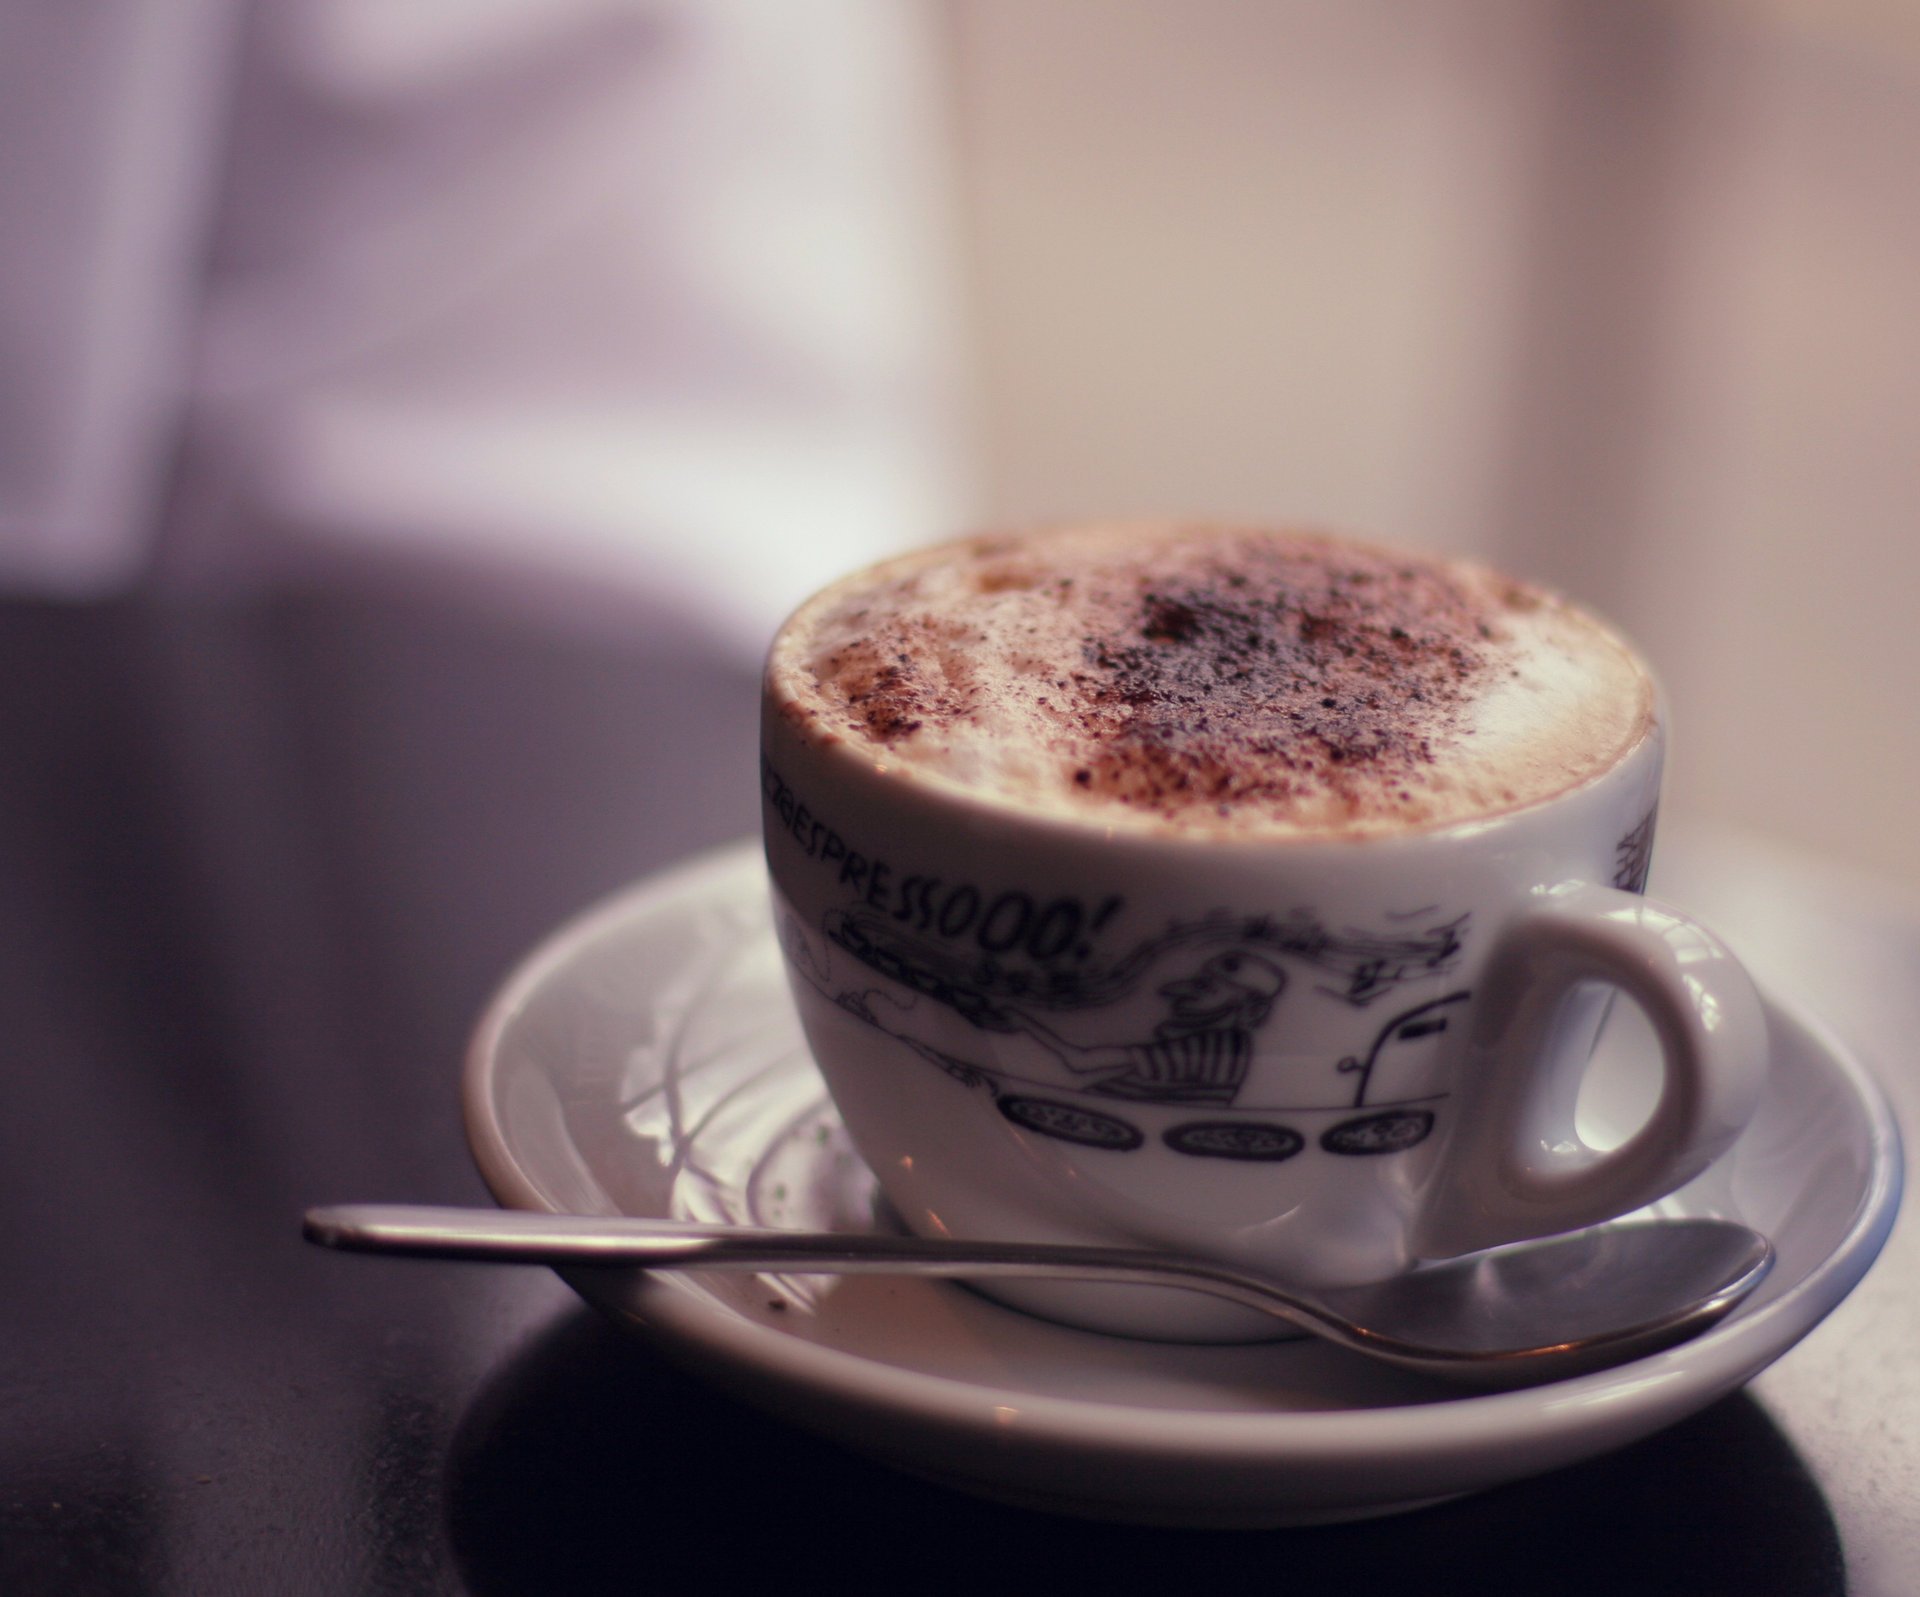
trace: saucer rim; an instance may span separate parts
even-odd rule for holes
[[[1565,1449],[1569,1462],[1614,1444],[1592,1439],[1601,1431],[1623,1443],[1690,1413],[1745,1383],[1802,1339],[1855,1288],[1877,1257],[1897,1216],[1903,1187],[1901,1140],[1890,1106],[1871,1073],[1843,1041],[1798,1001],[1761,989],[1770,1024],[1794,1029],[1855,1098],[1869,1130],[1868,1177],[1838,1244],[1778,1298],[1737,1313],[1686,1344],[1620,1366],[1537,1387],[1501,1392],[1465,1392],[1424,1402],[1352,1409],[1251,1411],[1141,1406],[1109,1399],[1047,1396],[903,1367],[810,1340],[738,1314],[682,1277],[623,1278],[645,1315],[619,1306],[605,1281],[558,1271],[581,1296],[634,1325],[678,1360],[732,1383],[771,1393],[793,1388],[918,1429],[1005,1440],[1010,1425],[1028,1445],[1111,1449],[1144,1459],[1353,1466],[1388,1454],[1475,1455],[1510,1445],[1538,1446],[1544,1426],[1581,1445]],[[744,839],[706,852],[633,884],[561,924],[517,963],[482,1010],[468,1049],[460,1086],[468,1140],[484,1182],[503,1207],[553,1212],[515,1156],[495,1111],[491,1086],[503,1036],[528,1003],[585,948],[638,916],[701,896],[747,870],[758,843]]]

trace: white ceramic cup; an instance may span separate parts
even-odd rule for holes
[[[1751,981],[1720,941],[1691,918],[1642,897],[1665,744],[1659,705],[1641,737],[1600,775],[1541,803],[1438,829],[1367,838],[1230,839],[1109,829],[977,798],[822,736],[770,675],[763,715],[762,779],[766,845],[781,943],[806,1036],[849,1132],[903,1223],[927,1235],[1149,1245],[1217,1257],[1305,1286],[1379,1280],[1419,1261],[1593,1224],[1644,1206],[1690,1180],[1730,1146],[1756,1105],[1767,1065],[1766,1025]],[[1617,990],[1644,1010],[1664,1059],[1656,1105],[1639,1130],[1606,1152],[1582,1144],[1574,1111],[1600,1010]],[[1267,1330],[1250,1312],[1177,1290],[1008,1282],[993,1295],[1059,1319],[1134,1334],[1220,1340]]]

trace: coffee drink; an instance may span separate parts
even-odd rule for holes
[[[1301,533],[1171,523],[1070,526],[1019,538],[982,537],[910,554],[825,591],[788,622],[770,660],[770,684],[811,736],[850,743],[877,763],[998,802],[1111,827],[1235,836],[1368,836],[1432,829],[1541,802],[1609,770],[1653,724],[1653,684],[1633,654],[1605,625],[1554,595],[1470,564]]]
[[[1296,533],[1188,523],[1095,525],[954,543],[870,567],[801,606],[773,644],[764,685],[760,771],[772,910],[798,1014],[835,1106],[902,1223],[924,1234],[1169,1247],[1311,1286],[1375,1281],[1423,1260],[1599,1222],[1663,1197],[1725,1150],[1753,1108],[1765,1070],[1766,1026],[1749,980],[1705,927],[1643,897],[1665,741],[1651,675],[1609,628],[1555,596],[1466,563]],[[1584,1147],[1577,1112],[1591,1037],[1615,991],[1650,1019],[1663,1085],[1643,1127],[1607,1151]],[[997,1297],[1078,1324],[1158,1336],[1245,1337],[1265,1328],[1179,1292],[1001,1282]]]

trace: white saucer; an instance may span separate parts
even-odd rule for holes
[[[1771,1235],[1779,1255],[1770,1279],[1740,1312],[1692,1343],[1614,1370],[1531,1390],[1474,1396],[1306,1341],[1206,1347],[1134,1342],[1031,1320],[948,1283],[902,1279],[572,1272],[577,1291],[658,1348],[775,1413],[909,1470],[991,1497],[1094,1517],[1189,1525],[1286,1525],[1378,1515],[1563,1466],[1646,1436],[1736,1388],[1804,1337],[1862,1278],[1892,1227],[1901,1171],[1896,1128],[1872,1080],[1821,1028],[1770,1003],[1776,1058],[1760,1113],[1733,1152],[1657,1212],[1735,1214]],[[797,1029],[774,946],[758,847],[740,844],[641,885],[563,929],[523,963],[485,1013],[471,1049],[464,1086],[468,1132],[485,1180],[506,1207],[723,1220],[810,1228],[873,1229],[872,1178],[849,1148]]]

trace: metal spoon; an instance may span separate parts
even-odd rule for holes
[[[1192,1288],[1266,1311],[1309,1333],[1392,1364],[1480,1384],[1510,1386],[1563,1377],[1631,1360],[1693,1336],[1725,1315],[1759,1284],[1774,1260],[1767,1239],[1729,1220],[1689,1218],[1620,1222],[1426,1265],[1378,1283],[1305,1293],[1222,1264],[1144,1250],[1043,1244],[974,1242],[892,1235],[812,1233],[657,1220],[401,1205],[350,1205],[310,1209],[303,1225],[308,1240],[332,1248],[448,1259],[542,1264],[631,1266],[649,1269],[905,1274],[950,1277],[1063,1277]]]

